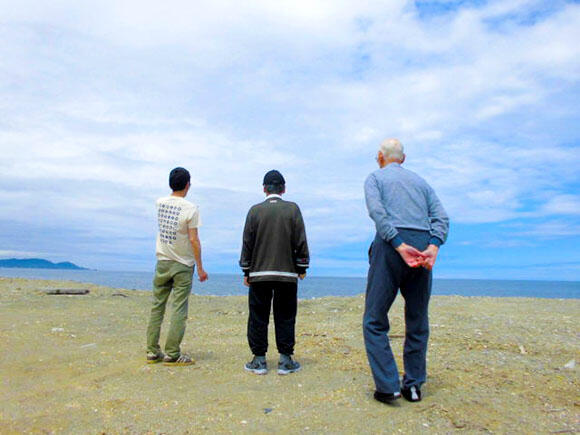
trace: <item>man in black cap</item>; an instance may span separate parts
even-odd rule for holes
[[[272,298],[273,302],[276,342],[280,357],[277,374],[283,375],[296,372],[301,368],[300,364],[292,359],[295,342],[295,325],[297,309],[297,278],[304,279],[309,263],[309,254],[304,224],[300,210],[296,203],[283,200],[281,196],[285,191],[285,181],[281,173],[273,169],[265,175],[263,183],[266,200],[253,206],[248,213],[245,224],[240,264],[244,274],[244,284],[249,287],[249,314],[247,335],[250,348],[254,356],[252,360],[245,364],[245,370],[261,375],[267,373],[266,355],[268,344],[268,327]]]

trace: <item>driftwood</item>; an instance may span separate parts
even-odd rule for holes
[[[91,292],[87,289],[53,289],[45,291],[45,294],[50,295],[85,295],[90,293]]]
[[[122,293],[115,293],[111,295],[114,296],[127,298],[128,296]]]

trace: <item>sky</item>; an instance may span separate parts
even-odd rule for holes
[[[0,258],[44,258],[101,270],[151,271],[155,263],[155,198],[168,194],[168,172],[177,165],[190,169],[193,185],[187,198],[199,205],[204,227],[200,228],[205,267],[209,273],[237,273],[242,229],[248,208],[264,199],[261,184],[264,173],[276,167],[287,181],[286,199],[298,202],[305,220],[311,255],[312,276],[365,276],[368,266],[366,254],[375,230],[364,206],[364,179],[378,167],[375,158],[381,140],[397,136],[405,147],[407,167],[431,183],[451,218],[451,229],[433,272],[438,278],[580,280],[580,146],[580,1],[497,0],[367,1],[319,0],[237,1],[56,0],[49,2],[0,0]]]

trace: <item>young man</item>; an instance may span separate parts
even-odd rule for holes
[[[208,280],[208,275],[202,267],[201,245],[198,235],[198,228],[201,224],[198,207],[185,199],[190,187],[190,174],[185,168],[177,167],[170,172],[169,183],[172,194],[157,200],[158,230],[156,246],[157,263],[153,285],[153,301],[147,333],[147,363],[154,363],[163,361],[165,365],[189,365],[194,363],[190,356],[181,353],[180,345],[184,335],[188,310],[188,302],[192,287],[192,279],[195,263],[198,269],[199,282]],[[173,291],[170,325],[165,344],[165,356],[161,351],[159,344],[160,331],[169,295]]]
[[[375,223],[377,233],[370,250],[370,266],[368,274],[363,327],[366,350],[376,387],[374,399],[389,404],[402,396],[410,402],[420,401],[422,397],[420,388],[426,380],[426,355],[429,332],[428,305],[431,292],[431,270],[435,263],[439,248],[446,240],[449,228],[449,219],[435,192],[421,177],[402,167],[405,157],[402,144],[396,139],[388,139],[381,143],[377,158],[380,169],[370,174],[366,180],[364,190],[369,215]],[[388,336],[389,328],[388,312],[399,290],[405,300],[405,338],[403,360],[405,370],[401,387],[398,370],[390,345]]]
[[[245,370],[261,375],[267,373],[266,355],[268,344],[268,326],[270,314],[270,307],[273,301],[276,343],[280,356],[278,367],[278,374],[283,375],[296,372],[301,368],[300,364],[292,359],[295,342],[295,325],[297,309],[297,278],[304,279],[309,263],[309,254],[303,219],[299,207],[293,202],[284,201],[281,196],[285,191],[285,180],[280,172],[272,170],[265,175],[263,182],[264,192],[267,196],[264,202],[254,205],[248,213],[245,224],[240,265],[244,273],[244,284],[249,287],[249,316],[247,333],[249,345],[254,356],[252,360],[245,364]]]

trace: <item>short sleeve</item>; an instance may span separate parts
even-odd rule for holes
[[[200,208],[193,206],[189,212],[189,215],[187,219],[188,223],[187,226],[191,229],[200,227],[202,223],[201,222],[201,218],[199,213],[199,209]]]

